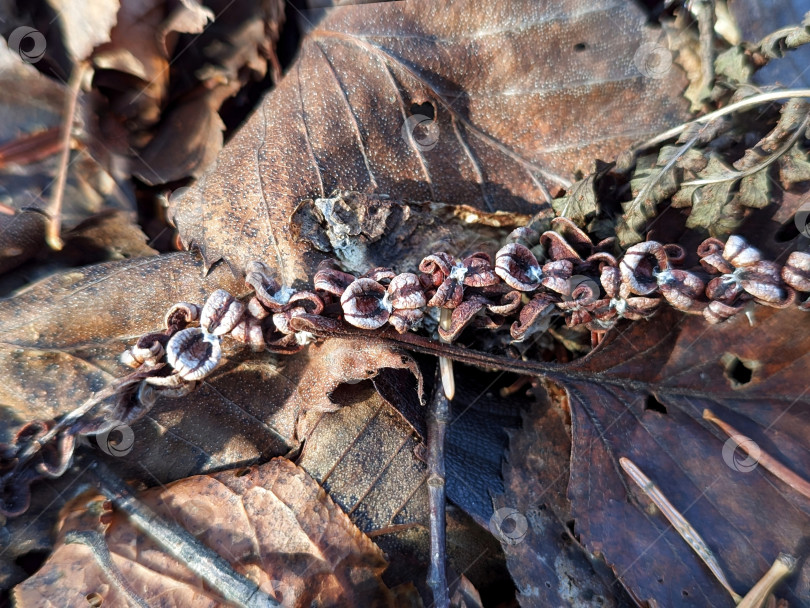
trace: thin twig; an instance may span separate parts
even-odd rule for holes
[[[706,123],[739,110],[751,107],[775,100],[798,98],[810,98],[810,89],[787,89],[754,95],[688,122],[673,128],[635,147],[635,151],[643,150],[660,144],[679,135],[693,125]]]
[[[449,594],[446,573],[446,483],[445,460],[445,439],[447,427],[450,421],[450,403],[445,393],[442,381],[440,381],[434,392],[428,415],[428,476],[427,481],[429,497],[430,529],[430,567],[427,582],[433,593],[435,608],[447,608],[449,604]]]
[[[16,465],[16,469],[23,465],[35,455],[46,445],[64,431],[102,402],[117,393],[120,388],[120,384],[116,382],[109,385],[89,398],[82,404],[67,414],[60,420],[44,435],[39,439],[28,444],[20,453]]]
[[[731,171],[720,177],[695,180],[684,182],[680,186],[699,186],[726,182],[727,181],[735,181],[754,174],[767,167],[777,160],[791,148],[798,140],[802,136],[805,129],[810,121],[810,116],[807,116],[788,141],[764,161],[761,163],[743,171]]]
[[[732,426],[715,416],[709,409],[703,411],[703,418],[713,423],[729,436],[740,449],[753,458],[764,468],[805,497],[810,498],[810,483],[762,450],[751,439],[740,433]],[[756,451],[753,455],[754,447],[756,445]]]
[[[180,562],[202,579],[225,600],[247,608],[258,608],[277,607],[282,605],[261,590],[255,583],[235,571],[225,559],[203,544],[185,529],[171,522],[164,521],[150,508],[135,497],[131,488],[105,465],[98,461],[93,461],[88,468],[101,492],[106,497],[113,503],[114,507],[126,514],[131,524],[145,534],[168,554]]]
[[[428,414],[428,476],[427,480],[429,497],[430,531],[430,565],[427,582],[432,590],[435,608],[447,608],[449,604],[449,595],[446,572],[446,488],[445,441],[447,426],[450,421],[450,401],[454,397],[455,385],[452,360],[445,357],[439,357],[440,374]],[[452,311],[448,309],[440,309],[440,326],[446,330],[450,328]]]
[[[64,244],[60,236],[61,228],[62,209],[68,172],[71,147],[72,130],[74,125],[76,108],[83,78],[87,67],[86,62],[80,62],[75,66],[68,84],[68,89],[66,93],[66,102],[61,135],[61,152],[53,189],[53,195],[49,210],[50,220],[46,229],[46,241],[49,247],[55,250],[61,250]]]
[[[787,576],[794,570],[797,560],[788,554],[780,553],[769,570],[765,574],[746,595],[738,605],[738,608],[761,608],[774,588]]]
[[[743,598],[734,591],[717,559],[704,540],[697,531],[671,503],[661,491],[632,461],[625,457],[621,457],[619,461],[622,467],[629,476],[643,491],[669,521],[673,527],[703,561],[721,584],[729,593],[737,604]]]

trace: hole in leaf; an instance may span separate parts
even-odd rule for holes
[[[684,597],[688,597],[689,595],[688,591],[686,590],[682,590],[682,596]]]
[[[38,571],[47,558],[50,554],[50,551],[36,550],[32,550],[16,557],[14,563],[27,573],[26,574],[31,575]]]
[[[577,52],[581,52],[587,49],[587,44],[583,42],[581,42],[574,45],[574,50]]]
[[[648,395],[645,400],[644,407],[644,411],[653,411],[658,412],[664,415],[668,413],[666,406],[656,399],[655,395]]]
[[[774,241],[782,243],[787,242],[792,240],[799,236],[799,231],[796,225],[795,217],[791,217],[781,225],[774,235]]]
[[[97,608],[103,604],[103,598],[100,594],[96,593],[91,593],[86,595],[86,599],[89,605],[95,608]]]
[[[421,104],[417,104],[415,103],[411,105],[410,110],[411,115],[422,115],[432,120],[436,119],[435,118],[435,106],[430,102],[426,102]]]
[[[578,540],[578,538],[575,532],[575,519],[574,521],[573,519],[566,522],[566,526],[570,532],[571,536],[572,537]]]
[[[551,588],[551,583],[547,581],[545,584],[547,588]]]
[[[744,386],[751,382],[753,377],[754,372],[758,365],[756,361],[744,360],[730,353],[725,353],[721,360],[725,370],[725,374],[733,388],[739,388]]]

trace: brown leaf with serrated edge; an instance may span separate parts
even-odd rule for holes
[[[428,200],[471,205],[481,209],[532,212],[544,208],[554,192],[567,185],[575,169],[587,170],[595,155],[609,157],[632,142],[658,132],[682,118],[686,107],[679,95],[685,83],[677,68],[664,79],[645,78],[632,61],[638,47],[654,37],[636,5],[571,0],[561,3],[468,1],[453,3],[394,2],[336,8],[304,41],[297,62],[219,156],[215,165],[172,208],[184,243],[199,245],[209,263],[223,257],[237,269],[258,258],[278,268],[282,282],[289,284],[311,274],[319,257],[294,240],[287,228],[292,212],[303,199],[328,195],[335,189],[375,192],[404,200]]]
[[[387,566],[383,552],[353,525],[349,519],[302,469],[279,457],[262,466],[194,477],[143,492],[139,498],[165,520],[177,522],[225,559],[235,571],[247,577],[287,608],[322,605],[420,606],[420,599],[412,586],[390,590],[379,578]],[[124,514],[104,512],[103,499],[89,500],[85,494],[80,503],[74,502],[66,511],[59,531],[60,543],[39,572],[15,588],[13,595],[19,606],[36,605],[45,600],[50,605],[76,606],[97,595],[105,605],[124,605],[136,598],[150,605],[170,600],[174,605],[215,606],[225,605],[192,572],[159,549],[154,542],[132,527]],[[78,541],[80,532],[102,532],[112,564],[106,573],[88,545]],[[110,570],[121,576],[110,576]]]

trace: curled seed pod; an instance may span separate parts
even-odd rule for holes
[[[518,291],[509,291],[502,295],[498,303],[488,303],[486,306],[489,311],[497,315],[507,316],[512,314],[518,310],[522,303],[522,294]]]
[[[712,301],[703,309],[702,313],[707,322],[711,324],[717,324],[738,314],[745,308],[746,302],[741,302],[736,305],[729,305],[719,301]]]
[[[707,272],[714,273],[730,274],[734,271],[734,267],[726,260],[723,257],[721,253],[713,252],[701,258],[700,263]]]
[[[245,280],[245,284],[254,290],[256,296],[264,306],[275,313],[286,305],[294,291],[288,288],[283,288],[272,278],[270,267],[259,261],[254,261],[248,264]]]
[[[654,276],[654,271],[666,271],[669,267],[668,261],[664,247],[656,241],[646,241],[632,246],[626,252],[619,265],[623,283],[629,291],[638,295],[647,295],[657,290],[658,283]]]
[[[682,270],[666,270],[657,274],[657,279],[660,291],[666,300],[676,309],[687,312],[693,312],[706,306],[697,299],[704,293],[704,283],[695,275]]]
[[[468,257],[463,260],[462,265],[464,269],[463,285],[474,287],[488,287],[498,284],[499,280],[493,269],[490,257],[485,253],[481,252],[477,252]]]
[[[444,252],[438,252],[424,258],[420,263],[419,270],[430,278],[430,283],[433,287],[437,287],[443,283],[448,278],[455,263],[454,259],[448,254]]]
[[[395,309],[389,318],[389,323],[401,334],[416,326],[423,319],[423,310],[419,308],[413,309]]]
[[[263,331],[261,321],[255,317],[247,315],[231,330],[230,336],[236,340],[249,345],[254,352],[260,352],[264,350],[266,345]]]
[[[722,275],[724,276],[714,278],[707,284],[706,291],[706,295],[710,300],[723,302],[730,305],[743,291],[739,281],[726,279],[732,275]]]
[[[788,285],[797,291],[802,292],[810,292],[810,253],[800,252],[792,252],[789,256],[781,272],[782,279]]]
[[[209,296],[202,310],[200,322],[204,331],[219,336],[223,335],[231,331],[239,322],[242,318],[246,309],[245,305],[225,290],[218,289]]]
[[[791,303],[786,300],[790,298],[790,293],[785,289],[781,279],[781,271],[777,264],[767,261],[757,261],[737,270],[734,274],[738,279],[741,287],[755,298],[759,303],[771,306],[782,307]]]
[[[182,379],[189,381],[203,379],[217,366],[221,358],[220,337],[206,332],[199,328],[188,328],[179,332],[172,337],[167,346],[166,353],[167,361]]]
[[[328,293],[338,297],[342,296],[345,289],[357,278],[352,275],[335,268],[333,263],[321,264],[321,266],[314,276],[313,283],[315,291]]]
[[[324,309],[324,304],[322,299],[315,293],[307,291],[301,291],[293,294],[290,298],[285,310],[300,308],[312,315],[319,315]]]
[[[453,271],[451,271],[451,275],[441,283],[435,293],[427,303],[428,306],[446,308],[450,309],[455,308],[461,304],[463,299],[463,285],[457,278],[453,277]],[[457,265],[454,269],[460,268]]]
[[[511,325],[510,331],[511,337],[517,341],[524,340],[533,328],[555,308],[555,302],[550,294],[542,293],[538,293],[521,309],[518,320]]]
[[[355,326],[364,329],[376,329],[384,325],[390,319],[391,307],[386,297],[386,288],[379,283],[369,278],[359,278],[349,285],[341,297],[341,305],[346,321]]]
[[[510,243],[499,250],[496,255],[495,268],[495,273],[512,288],[521,291],[532,291],[540,287],[543,272],[534,254],[525,246],[515,243]]]
[[[751,246],[741,237],[737,235],[731,235],[726,242],[723,251],[723,258],[736,268],[738,268],[759,262],[761,259],[761,254],[757,249]]]
[[[265,318],[269,315],[269,311],[262,305],[259,299],[254,296],[248,302],[247,307],[247,311],[246,315],[249,315],[256,319],[260,320]]]
[[[681,264],[686,259],[686,252],[684,248],[676,244],[665,244],[663,247],[668,260],[670,264],[677,265]]]
[[[143,364],[155,365],[163,356],[165,352],[164,343],[168,338],[163,334],[148,334],[143,336],[129,349],[122,353],[120,360],[123,364],[133,368],[139,367]]]
[[[199,320],[200,316],[200,307],[194,304],[184,302],[180,302],[173,305],[168,311],[165,317],[164,322],[167,329],[171,331],[177,331],[185,328]]]
[[[598,252],[589,256],[585,261],[592,267],[595,267],[600,273],[604,267],[617,267],[618,262],[612,254],[605,252]]]
[[[383,267],[378,267],[368,271],[368,272],[364,274],[362,278],[369,278],[375,281],[385,284],[396,276],[396,274],[392,269]]]
[[[387,290],[390,302],[392,306],[395,310],[402,309],[420,309],[426,305],[426,300],[418,275],[411,273],[403,273],[394,277],[391,281]]]
[[[542,268],[542,273],[543,277],[541,281],[542,286],[552,291],[565,295],[570,295],[571,285],[571,280],[573,269],[573,263],[569,260],[558,260],[545,264]]]
[[[716,238],[712,237],[703,241],[697,248],[697,254],[702,258],[714,254],[722,254],[724,247],[724,243]]]

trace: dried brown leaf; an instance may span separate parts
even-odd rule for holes
[[[470,205],[485,210],[536,212],[551,200],[551,193],[568,184],[574,169],[587,169],[595,156],[611,156],[633,141],[661,130],[683,116],[684,104],[678,95],[685,81],[676,68],[664,80],[644,77],[632,61],[637,48],[654,37],[634,4],[587,3],[577,0],[550,5],[527,2],[462,2],[451,5],[399,2],[338,8],[309,35],[285,78],[223,151],[214,167],[174,207],[174,216],[185,243],[198,245],[211,263],[221,257],[240,269],[253,259],[262,259],[278,268],[285,284],[310,275],[318,259],[287,230],[292,212],[303,199],[325,196],[336,189],[383,193],[401,200],[427,200]]]
[[[285,459],[275,459],[260,467],[193,477],[142,493],[140,499],[166,520],[175,521],[225,558],[235,570],[255,582],[259,588],[290,608],[317,605],[363,605],[396,606],[421,605],[413,587],[390,590],[379,578],[387,565],[383,552],[365,536],[304,471]],[[175,605],[222,606],[222,602],[184,565],[172,559],[117,512],[103,517],[103,499],[86,497],[66,510],[59,532],[61,541],[39,572],[13,590],[18,606],[39,605],[43,600],[52,605],[80,605],[97,593],[105,605],[127,605],[135,596],[150,605],[170,599]],[[76,533],[101,531],[114,566],[129,589],[99,567],[99,561],[87,545],[74,541]]]

